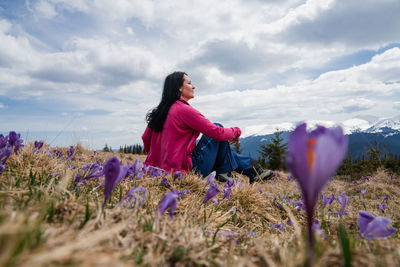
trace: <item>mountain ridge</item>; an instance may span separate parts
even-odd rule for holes
[[[383,151],[390,154],[400,154],[400,116],[395,116],[397,117],[379,119],[371,124],[364,124],[368,121],[358,118],[347,120],[347,122],[361,120],[364,122],[357,121],[363,125],[363,127],[351,127],[348,124],[346,129],[343,125],[330,122],[321,125],[328,127],[332,127],[336,125],[342,126],[346,135],[348,136],[349,144],[349,154],[353,159],[363,156],[368,148],[373,146],[375,141],[380,145],[385,147]],[[257,159],[261,154],[257,151],[260,149],[260,145],[265,145],[271,142],[271,140],[274,136],[275,131],[265,134],[257,134],[257,133],[241,138],[241,143],[242,153],[250,156]],[[277,128],[282,132],[282,137],[286,143],[287,142],[291,132],[294,130],[295,126],[293,123],[290,129]],[[308,121],[307,124],[309,129],[315,128],[318,123],[314,121]],[[259,129],[265,130],[272,127],[259,127]],[[289,126],[289,122],[284,125]]]

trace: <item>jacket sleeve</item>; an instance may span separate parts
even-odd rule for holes
[[[220,141],[227,141],[233,138],[239,137],[241,135],[241,131],[239,127],[227,128],[219,127],[210,121],[198,111],[189,105],[185,106],[183,112],[180,112],[180,116],[184,123],[193,129],[200,132],[205,135],[210,137],[215,140]]]
[[[150,145],[151,141],[152,131],[150,128],[150,127],[147,126],[145,131],[142,136],[142,138],[144,146],[144,150],[148,153],[150,152]]]

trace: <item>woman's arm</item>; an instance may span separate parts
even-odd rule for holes
[[[185,124],[186,124],[191,128],[204,134],[210,137],[215,140],[220,141],[227,141],[232,139],[237,138],[241,135],[241,131],[239,127],[227,128],[219,127],[210,121],[198,111],[189,105],[184,105],[182,112],[178,113]]]
[[[142,136],[142,138],[144,146],[144,150],[148,153],[150,152],[150,145],[151,141],[152,131],[150,128],[150,127],[147,126],[145,131]]]

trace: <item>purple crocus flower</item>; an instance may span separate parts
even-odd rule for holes
[[[382,213],[384,213],[386,208],[387,208],[387,205],[384,203],[380,203],[382,204],[378,204],[378,208],[380,209]]]
[[[135,176],[139,179],[143,178],[145,171],[145,167],[143,163],[138,159],[136,159],[133,165],[129,176],[132,180]]]
[[[277,229],[281,231],[283,231],[284,230],[288,220],[288,217],[287,219],[281,222],[281,223],[274,224],[270,227],[273,228]]]
[[[19,149],[23,147],[23,141],[20,137],[20,134],[13,131],[10,131],[8,137],[8,141],[9,145],[14,148],[14,152],[17,153]]]
[[[353,181],[352,184],[357,185],[359,183],[357,181]]]
[[[388,203],[389,198],[388,197],[384,197],[382,203],[384,202]]]
[[[148,166],[147,171],[147,173],[150,177],[157,178],[164,176],[164,170],[161,169],[153,166]]]
[[[391,173],[390,178],[392,181],[394,178],[394,177]]]
[[[75,184],[81,182],[85,185],[86,185],[86,181],[85,180],[93,178],[96,178],[98,181],[100,177],[104,175],[102,167],[98,162],[97,162],[93,164],[89,164],[89,163],[83,166],[82,168],[77,174],[74,181]]]
[[[161,181],[160,185],[162,185],[166,187],[166,188],[170,188],[170,186],[166,177],[164,177]]]
[[[361,189],[360,191],[364,199],[364,196],[367,191],[366,189]]]
[[[12,150],[11,146],[7,145],[9,146],[4,147],[0,149],[0,164],[4,165],[6,161],[7,161],[10,156],[12,152]]]
[[[59,150],[58,149],[54,149],[52,152],[54,156],[61,158],[63,157],[63,153]]]
[[[224,195],[223,199],[228,198],[226,199],[232,200],[230,196],[232,192],[232,187],[234,186],[235,182],[234,180],[231,180],[226,182],[225,181],[224,186],[226,189],[224,189]]]
[[[325,195],[323,195],[323,205],[324,209],[327,204],[331,204],[334,200],[335,199],[335,195],[333,194],[329,197]]]
[[[235,185],[235,181],[233,180],[228,180],[230,181],[226,181],[224,184],[225,189],[226,188],[230,188],[234,186]]]
[[[183,179],[184,178],[184,174],[180,171],[178,171],[174,173],[173,179],[174,181],[178,180],[179,181]]]
[[[115,187],[118,182],[118,180],[120,172],[120,162],[117,157],[113,157],[105,164],[104,169],[104,173],[105,177],[104,182],[105,186],[104,191],[104,195],[103,210],[109,197],[111,193]]]
[[[226,189],[224,189],[224,195],[223,199],[227,198],[228,200],[232,200],[230,194],[231,196],[232,190],[230,187]]]
[[[67,152],[67,160],[69,160],[73,161],[74,159],[73,155],[75,151],[75,148],[72,146],[70,146],[69,150]]]
[[[172,190],[164,195],[159,204],[157,208],[159,211],[160,215],[162,215],[168,208],[169,210],[169,214],[171,219],[173,218],[175,210],[177,206],[177,202],[178,194],[175,192],[178,190]]]
[[[215,177],[215,173],[214,172],[210,173],[206,178],[207,178],[206,184],[204,188],[208,186],[209,185],[211,185],[215,183],[216,181]]]
[[[220,190],[217,185],[218,184],[211,184],[208,190],[207,190],[205,198],[203,200],[203,204],[207,202],[211,199],[215,197],[220,191]]]
[[[341,216],[347,214],[346,207],[348,203],[348,198],[345,194],[344,192],[343,194],[341,194],[337,197],[337,201],[341,204],[342,208],[341,210],[336,213],[336,215]]]
[[[190,190],[186,189],[183,189],[183,190],[179,192],[179,197],[181,198],[186,197],[186,194],[192,194]]]
[[[302,191],[307,218],[309,253],[309,261],[313,262],[313,251],[314,247],[312,227],[315,207],[319,194],[327,183],[335,173],[346,154],[348,141],[341,128],[342,127],[330,128],[326,128],[322,126],[318,126],[315,130],[307,133],[306,124],[304,123],[296,127],[289,138],[288,147],[289,149],[288,166],[292,174],[298,182]]]
[[[146,193],[147,191],[144,187],[140,186],[138,187],[132,187],[128,193],[123,197],[117,206],[117,209],[123,202],[127,201],[126,202],[124,206],[125,208],[128,207],[129,204],[132,210],[136,205],[137,202],[139,202],[139,207],[142,207],[146,197]],[[137,195],[136,192],[140,192],[142,196]]]
[[[312,229],[314,232],[315,233],[319,235],[321,235],[321,237],[325,239],[324,232],[324,230],[319,228],[321,227],[321,225],[320,221],[317,219],[316,218],[313,224]]]
[[[35,149],[40,150],[42,147],[44,143],[43,141],[35,141],[34,144]]]
[[[294,202],[293,201],[294,206],[298,209],[296,210],[299,211],[304,208],[304,205],[302,200]]]
[[[365,211],[359,211],[358,224],[359,229],[360,227],[361,236],[372,240],[385,238],[395,233],[397,229],[393,228],[388,228],[392,221],[388,218],[384,217],[375,217],[367,212]]]
[[[1,133],[0,136],[0,149],[4,148],[7,144],[8,143],[7,138],[8,137],[4,137]]]

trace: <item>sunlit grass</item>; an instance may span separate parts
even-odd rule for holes
[[[145,156],[89,151],[77,144],[73,161],[54,156],[45,151],[50,148],[45,145],[38,153],[34,153],[33,144],[29,143],[17,155],[13,153],[6,163],[5,170],[0,177],[0,265],[81,265],[112,264],[153,266],[157,265],[256,266],[302,266],[306,258],[305,233],[305,213],[290,204],[289,199],[294,202],[301,199],[300,192],[295,181],[288,179],[289,173],[278,172],[278,176],[268,182],[249,184],[245,177],[237,175],[241,185],[232,187],[231,201],[223,198],[223,184],[218,184],[221,191],[217,196],[218,205],[212,201],[202,204],[206,191],[205,180],[194,174],[190,174],[180,181],[174,181],[171,176],[166,177],[171,189],[160,185],[161,179],[145,175],[143,179],[125,180],[115,188],[103,214],[101,207],[104,197],[102,188],[93,190],[102,180],[90,179],[87,185],[73,183],[76,173],[87,163],[103,162],[116,155],[123,163],[132,162],[138,157],[142,162]],[[316,215],[324,231],[325,239],[321,236],[316,236],[316,265],[321,266],[343,266],[343,258],[340,238],[339,225],[343,224],[348,237],[353,266],[395,266],[400,264],[400,245],[398,232],[387,239],[371,241],[358,238],[359,230],[357,224],[358,210],[365,210],[376,216],[384,216],[393,220],[392,226],[399,229],[400,223],[400,176],[390,180],[390,174],[382,170],[370,175],[370,181],[360,181],[360,177],[335,177],[322,194],[334,194],[345,193],[349,197],[348,214],[341,217],[332,214],[342,209],[337,201],[323,208],[322,201],[318,201]],[[160,217],[157,207],[161,197],[172,189],[189,189],[192,193],[179,201],[173,220],[166,214]],[[132,186],[144,186],[147,190],[147,197],[142,207],[134,209],[115,208]],[[283,232],[270,226],[282,222],[287,218],[293,221],[293,226],[287,224]],[[385,196],[389,198],[384,215],[378,207]],[[362,188],[366,190],[364,198],[360,192]],[[59,148],[65,155],[68,148]],[[353,180],[358,180],[359,184],[352,184]]]

